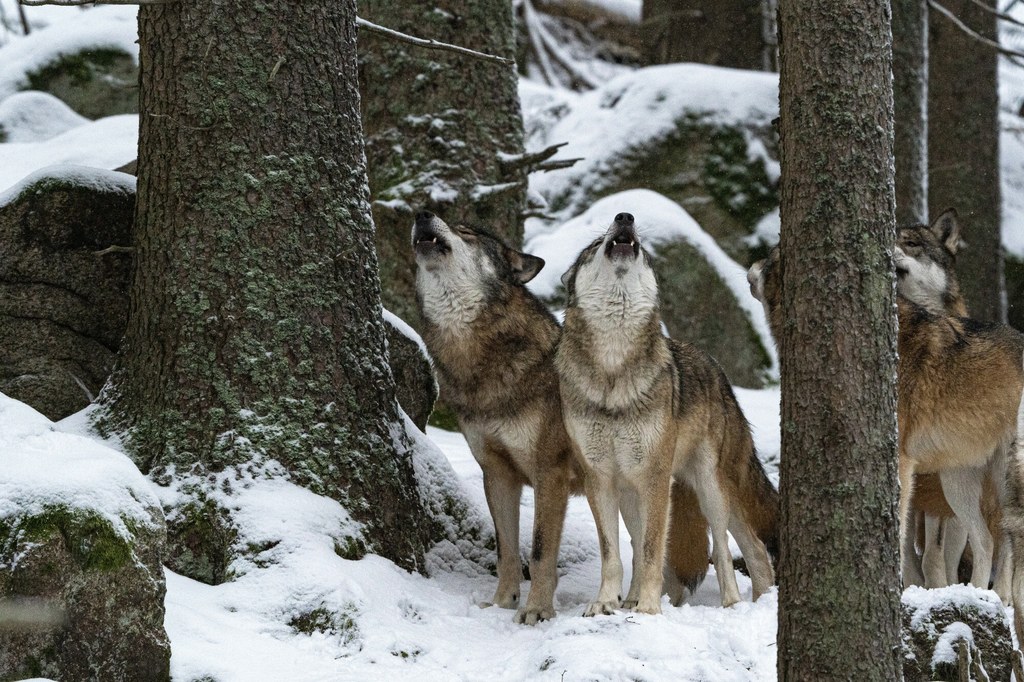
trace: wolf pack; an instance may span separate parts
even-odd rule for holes
[[[529,625],[553,617],[559,547],[569,496],[585,493],[595,521],[601,564],[600,587],[582,615],[610,614],[621,608],[658,615],[664,593],[677,606],[697,589],[713,562],[724,608],[741,601],[728,536],[740,547],[756,600],[772,586],[779,543],[779,497],[756,454],[751,431],[724,371],[707,351],[667,337],[660,317],[658,284],[633,215],[621,212],[579,255],[562,278],[567,303],[562,324],[525,285],[544,267],[543,259],[515,250],[484,228],[448,224],[430,212],[420,212],[412,228],[417,298],[423,321],[423,334],[444,400],[454,413],[483,475],[484,492],[495,529],[498,585],[489,604],[516,610],[514,621]],[[1024,384],[1024,336],[1008,326],[971,320],[954,271],[962,234],[956,213],[950,209],[931,224],[900,227],[895,250],[899,358],[897,393],[900,534],[904,581],[937,588],[955,582],[968,546],[971,585],[994,589],[1005,603],[1014,603],[1018,638],[1024,633],[1024,445],[1019,442]],[[778,246],[747,271],[751,292],[762,304],[776,340],[783,329],[782,262]],[[531,590],[522,600],[519,519],[521,493],[526,485],[534,488],[535,510],[530,564]],[[620,513],[632,545],[632,577],[624,598],[619,538]]]

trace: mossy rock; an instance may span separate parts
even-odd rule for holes
[[[758,221],[779,205],[778,186],[770,177],[764,158],[749,153],[751,142],[760,143],[772,158],[777,158],[777,138],[770,125],[745,128],[707,123],[699,114],[691,114],[680,120],[671,134],[631,148],[616,158],[613,163],[603,164],[595,178],[588,176],[588,182],[568,184],[563,191],[548,198],[551,210],[566,215],[578,215],[601,198],[632,189],[649,189],[670,198],[683,207],[718,243],[731,257],[741,262],[749,261],[747,237],[753,233]]]
[[[171,570],[203,583],[217,585],[225,582],[231,578],[230,565],[234,558],[237,532],[227,511],[209,499],[194,501],[167,511],[167,534],[168,552],[165,563]]]
[[[134,58],[122,50],[110,48],[91,48],[75,53],[61,56],[37,70],[27,73],[27,89],[48,92],[62,100],[78,113],[89,118],[96,119],[112,115],[138,112],[138,66]]]
[[[106,247],[130,245],[134,208],[134,178],[99,169],[80,169],[78,177],[55,167],[31,176],[11,200],[0,209],[0,313],[0,391],[37,409],[51,419],[58,420],[87,406],[106,381],[127,320],[131,254],[117,252],[96,255]]]
[[[1010,682],[1012,669],[1011,657],[1013,648],[1008,618],[996,593],[959,585],[950,587],[928,590],[918,587],[908,588],[903,595],[902,608],[904,675],[905,682],[924,682],[959,679],[955,654],[958,640],[968,640],[992,682]]]
[[[731,291],[695,247],[684,240],[657,246],[653,260],[653,266],[659,281],[662,318],[672,338],[691,343],[713,355],[726,371],[731,383],[744,387],[759,388],[764,386],[766,374],[771,364],[770,358],[751,322]]]
[[[150,523],[140,524],[131,519],[122,519],[129,532],[128,537],[114,527],[110,519],[93,511],[54,504],[41,511],[0,519],[0,614],[0,681],[42,676],[65,680],[118,680],[143,682],[169,679],[170,646],[163,627],[165,586],[163,573],[164,529],[160,510],[152,509]]]

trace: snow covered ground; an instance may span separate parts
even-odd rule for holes
[[[280,479],[262,480],[258,477],[235,484],[245,490],[233,499],[247,512],[241,515],[244,532],[256,529],[280,540],[257,564],[236,564],[237,578],[220,586],[209,586],[167,571],[166,628],[172,644],[172,678],[183,682],[210,676],[221,682],[414,679],[421,680],[712,680],[716,682],[775,679],[776,591],[751,604],[749,579],[738,576],[745,602],[722,610],[713,568],[689,604],[676,608],[664,601],[662,617],[622,612],[610,617],[582,618],[583,606],[595,595],[601,576],[594,523],[584,499],[571,500],[560,556],[560,582],[556,597],[557,618],[532,628],[512,624],[512,611],[476,606],[491,596],[497,580],[474,565],[445,563],[445,547],[437,547],[430,578],[407,572],[374,555],[352,562],[335,555],[331,530],[348,522],[341,506]],[[112,444],[88,435],[84,412],[49,427],[36,411],[8,399],[0,416],[9,430],[0,461],[31,444],[33,458],[56,456],[66,443],[132,467]],[[737,395],[754,427],[756,442],[772,478],[777,481],[779,390],[740,390]],[[472,503],[484,509],[481,473],[460,434],[429,428],[427,436],[443,451]],[[524,559],[533,515],[533,496],[528,491],[521,502]],[[313,611],[326,632],[303,634],[289,624]],[[622,548],[628,582],[630,549],[625,528],[621,528]],[[167,497],[168,490],[152,484],[151,497]]]

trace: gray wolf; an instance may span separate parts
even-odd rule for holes
[[[723,371],[711,357],[693,346],[673,341],[662,335],[657,285],[648,253],[642,249],[632,214],[618,214],[607,233],[586,247],[563,278],[569,299],[562,334],[555,358],[561,390],[564,420],[584,472],[584,486],[597,525],[603,575],[597,597],[583,615],[607,614],[622,606],[646,613],[660,613],[660,580],[672,479],[690,485],[712,530],[712,553],[725,607],[740,600],[726,533],[731,531],[746,558],[756,600],[774,581],[773,568],[762,536],[777,537],[778,497],[755,454],[751,433]],[[620,600],[623,574],[618,547],[618,517],[620,510],[634,545],[634,574],[625,601]]]
[[[905,537],[914,473],[938,473],[945,498],[956,515],[966,526],[974,556],[971,583],[986,589],[990,583],[994,543],[981,506],[984,486],[993,485],[1000,506],[1004,498],[1006,457],[1016,434],[1016,415],[1024,379],[1021,357],[1024,350],[1024,337],[1006,325],[984,323],[951,315],[938,306],[934,311],[900,294],[897,298],[899,364],[898,368],[897,409],[899,436],[900,506],[901,540]],[[764,305],[773,333],[778,337],[784,322],[782,306],[782,277],[779,250],[774,248],[768,258],[753,265],[748,274],[752,292]],[[897,257],[898,276],[901,280],[913,275],[916,269]],[[898,284],[898,291],[907,291],[916,296],[914,288]],[[926,292],[933,304],[935,296]]]
[[[418,304],[424,320],[423,338],[432,359],[442,399],[453,409],[473,454],[482,468],[485,494],[495,529],[498,554],[498,584],[491,602],[506,609],[518,607],[522,569],[519,556],[519,505],[523,485],[534,486],[536,508],[530,566],[532,589],[514,620],[529,625],[554,616],[553,598],[557,582],[557,557],[569,493],[581,492],[582,481],[563,422],[557,378],[553,363],[560,327],[550,312],[523,286],[542,269],[544,260],[511,248],[489,232],[461,225],[449,226],[428,211],[417,214],[411,235],[417,263],[416,284]],[[708,566],[707,527],[689,490],[675,490],[682,522],[674,528],[672,562],[665,572],[670,595],[680,600],[702,582]]]

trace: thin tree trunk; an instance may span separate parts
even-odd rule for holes
[[[958,254],[957,267],[962,289],[973,318],[989,321],[1006,321],[1004,269],[1001,246],[1001,203],[999,160],[999,126],[997,80],[997,55],[995,51],[967,35],[946,17],[937,12],[930,12],[929,44],[928,138],[929,158],[929,207],[931,215],[937,215],[946,208],[956,207],[962,221],[967,248]],[[975,4],[975,0],[942,0],[942,4],[957,15],[965,24],[981,35],[993,39],[997,37],[996,17]],[[980,0],[991,7],[992,0]]]
[[[106,390],[98,426],[126,434],[128,451],[145,473],[199,474],[237,466],[259,469],[273,459],[285,466],[294,480],[337,500],[364,526],[366,547],[407,567],[421,566],[427,538],[408,448],[403,442],[392,377],[388,369],[358,106],[354,0],[303,2],[226,0],[217,4],[182,0],[176,3],[144,6],[139,11],[141,103],[134,272],[130,317],[117,368]],[[200,505],[198,526],[216,525],[217,511]]]
[[[415,264],[409,242],[414,213],[426,209],[438,214],[449,224],[467,223],[487,228],[517,246],[522,242],[522,213],[526,202],[526,174],[523,168],[500,160],[524,152],[523,131],[516,68],[445,52],[426,50],[364,32],[360,34],[360,77],[370,183],[380,258],[384,306],[415,326],[419,326],[414,287]],[[363,18],[400,31],[514,59],[516,55],[515,24],[509,0],[362,0],[358,7]]]
[[[928,223],[928,153],[927,140],[928,44],[928,13],[927,0],[901,0],[892,4],[893,64],[893,80],[895,123],[896,215],[897,225]]]
[[[781,261],[783,282],[781,352],[782,392],[782,442],[781,475],[782,527],[779,585],[778,671],[780,680],[901,680],[897,499],[896,376],[896,328],[892,260],[895,222],[890,12],[887,0],[780,0]]]

